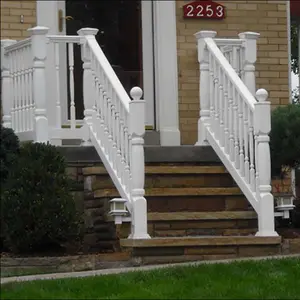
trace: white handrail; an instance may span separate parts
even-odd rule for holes
[[[121,197],[126,200],[127,207],[131,215],[131,238],[150,238],[147,232],[147,204],[144,196],[145,192],[144,187],[145,168],[144,151],[145,115],[145,101],[141,99],[143,93],[141,89],[136,87],[131,90],[132,102],[103,52],[95,38],[98,30],[90,28],[83,28],[78,33],[82,38],[81,42],[82,46],[82,56],[84,72],[84,84],[85,127],[87,130],[89,139],[97,151],[102,161]]]
[[[273,197],[271,193],[269,134],[270,130],[270,104],[267,100],[268,94],[264,89],[256,92],[257,101],[245,84],[247,82],[252,89],[255,82],[253,78],[255,70],[253,62],[256,58],[256,54],[250,56],[246,44],[244,44],[246,56],[243,68],[247,74],[245,83],[240,78],[218,47],[214,39],[216,32],[204,31],[196,34],[198,41],[198,58],[200,65],[200,116],[198,124],[198,140],[197,145],[205,145],[210,144],[257,213],[259,230],[257,235],[264,236],[276,236],[274,225],[274,208]],[[247,44],[253,46],[258,34],[252,33],[244,33],[239,36],[248,37],[253,43]]]
[[[254,97],[250,92],[237,74],[222,53],[212,38],[205,38],[205,41],[208,48],[214,56],[217,61],[219,62],[220,66],[226,74],[231,82],[236,85],[236,87],[241,95],[243,96],[244,102],[245,100],[253,112],[254,108],[254,104],[257,102],[256,101]]]
[[[130,99],[128,95],[116,74],[115,73],[112,67],[104,54],[101,48],[95,39],[88,39],[87,42],[94,54],[99,63],[101,61],[101,65],[106,76],[108,80],[112,85],[119,98],[124,106],[126,112],[129,112],[129,104],[131,100]]]

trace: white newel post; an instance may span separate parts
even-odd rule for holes
[[[198,54],[198,60],[200,67],[200,79],[199,88],[200,108],[198,124],[198,139],[195,145],[200,146],[208,145],[206,137],[206,127],[209,126],[210,118],[210,97],[209,84],[210,80],[209,67],[209,56],[204,39],[207,38],[214,38],[218,34],[214,31],[201,31],[197,33],[196,32],[195,36],[197,40]]]
[[[89,40],[95,40],[95,37],[99,30],[94,28],[83,28],[77,31],[78,35],[83,37],[81,44],[81,56],[83,63],[83,89],[84,111],[84,124],[85,128],[84,132],[85,132],[83,139],[83,146],[87,146],[91,145],[89,132],[89,128],[92,124],[93,106],[94,105],[93,100],[92,85],[93,79],[91,67],[91,55],[90,50],[86,43]]]
[[[129,133],[131,136],[131,148],[130,155],[131,181],[132,213],[131,233],[129,238],[136,239],[145,239],[150,238],[147,231],[147,203],[145,197],[144,183],[145,181],[145,170],[144,147],[145,121],[145,101],[141,99],[143,92],[138,86],[131,89],[130,94],[133,99],[130,103],[129,108]]]
[[[258,39],[260,35],[259,33],[251,32],[244,32],[239,34],[239,38],[244,40],[243,46],[244,48],[244,62],[242,62],[242,79],[254,97],[256,90],[255,69],[255,65],[257,58],[257,39]]]
[[[258,142],[256,155],[257,157],[258,179],[259,204],[258,225],[258,231],[256,236],[278,236],[275,230],[274,200],[274,199],[271,193],[271,165],[269,141],[270,141],[269,135],[271,128],[271,117],[270,102],[267,101],[268,93],[265,89],[259,89],[256,93],[256,97],[258,101],[255,105],[254,116],[254,131]]]
[[[9,62],[8,58],[4,53],[4,48],[8,46],[12,45],[17,42],[14,40],[5,39],[7,40],[1,40],[1,79],[2,89],[1,94],[2,102],[3,126],[5,127],[12,128],[11,111],[13,100],[11,95],[12,83],[11,76],[9,68]]]
[[[49,141],[49,130],[47,114],[47,105],[46,101],[47,97],[46,84],[46,79],[45,64],[47,57],[47,35],[49,28],[41,26],[36,26],[36,27],[28,29],[29,33],[31,36],[32,49],[33,61],[33,99],[35,106],[35,130],[36,136],[35,141],[45,143]]]

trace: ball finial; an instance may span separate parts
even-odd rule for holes
[[[263,102],[267,101],[268,96],[268,92],[264,89],[258,89],[256,93],[256,98],[258,101],[259,102]]]
[[[130,95],[133,99],[134,100],[140,100],[143,94],[143,92],[141,88],[139,87],[133,87],[130,91]]]

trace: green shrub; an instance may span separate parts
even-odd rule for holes
[[[8,174],[9,171],[14,161],[16,160],[19,153],[19,147],[20,149],[19,140],[18,138],[15,134],[13,130],[9,128],[3,127],[2,123],[0,129],[1,129],[0,136],[0,172],[1,188],[1,192],[2,194],[4,184],[5,184]],[[4,248],[2,228],[1,228],[0,235],[0,251],[7,250]]]
[[[272,176],[277,176],[281,175],[281,170],[282,166],[286,166],[292,168],[297,168],[300,164],[300,105],[291,104],[286,106],[281,107],[277,107],[272,113],[271,123],[270,144],[271,157],[272,169]]]
[[[4,239],[5,245],[13,252],[25,252],[41,251],[51,247],[60,245],[80,237],[80,218],[75,206],[74,200],[70,192],[70,183],[67,175],[65,171],[66,165],[64,159],[54,146],[37,143],[28,143],[21,146],[19,159],[12,166],[9,172],[4,191],[2,194],[2,206],[1,215]]]
[[[0,172],[1,184],[2,186],[5,182],[7,177],[8,171],[19,153],[19,147],[20,149],[19,141],[18,137],[17,137],[12,129],[3,127],[2,123],[1,125],[0,140]]]

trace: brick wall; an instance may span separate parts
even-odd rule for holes
[[[10,0],[0,0],[1,10],[1,39],[10,39],[21,40],[28,37],[27,29],[36,26],[36,0],[24,0],[20,1]],[[23,24],[21,21],[21,17],[23,14]]]
[[[250,0],[246,1],[215,1],[225,6],[227,14],[226,19],[222,20],[202,20],[196,19],[188,20],[183,18],[182,6],[191,1],[184,1],[180,0],[175,2],[177,3],[177,35],[179,78],[179,100],[180,120],[181,140],[182,144],[194,144],[197,136],[197,123],[199,112],[199,66],[197,62],[196,40],[193,34],[201,30],[212,30],[217,31],[218,37],[232,37],[237,38],[238,33],[246,31],[250,31],[259,32],[261,35],[258,41],[258,60],[256,65],[257,81],[257,88],[263,87],[268,90],[272,107],[279,105],[284,105],[289,102],[287,36],[287,29],[286,6],[285,1]]]

